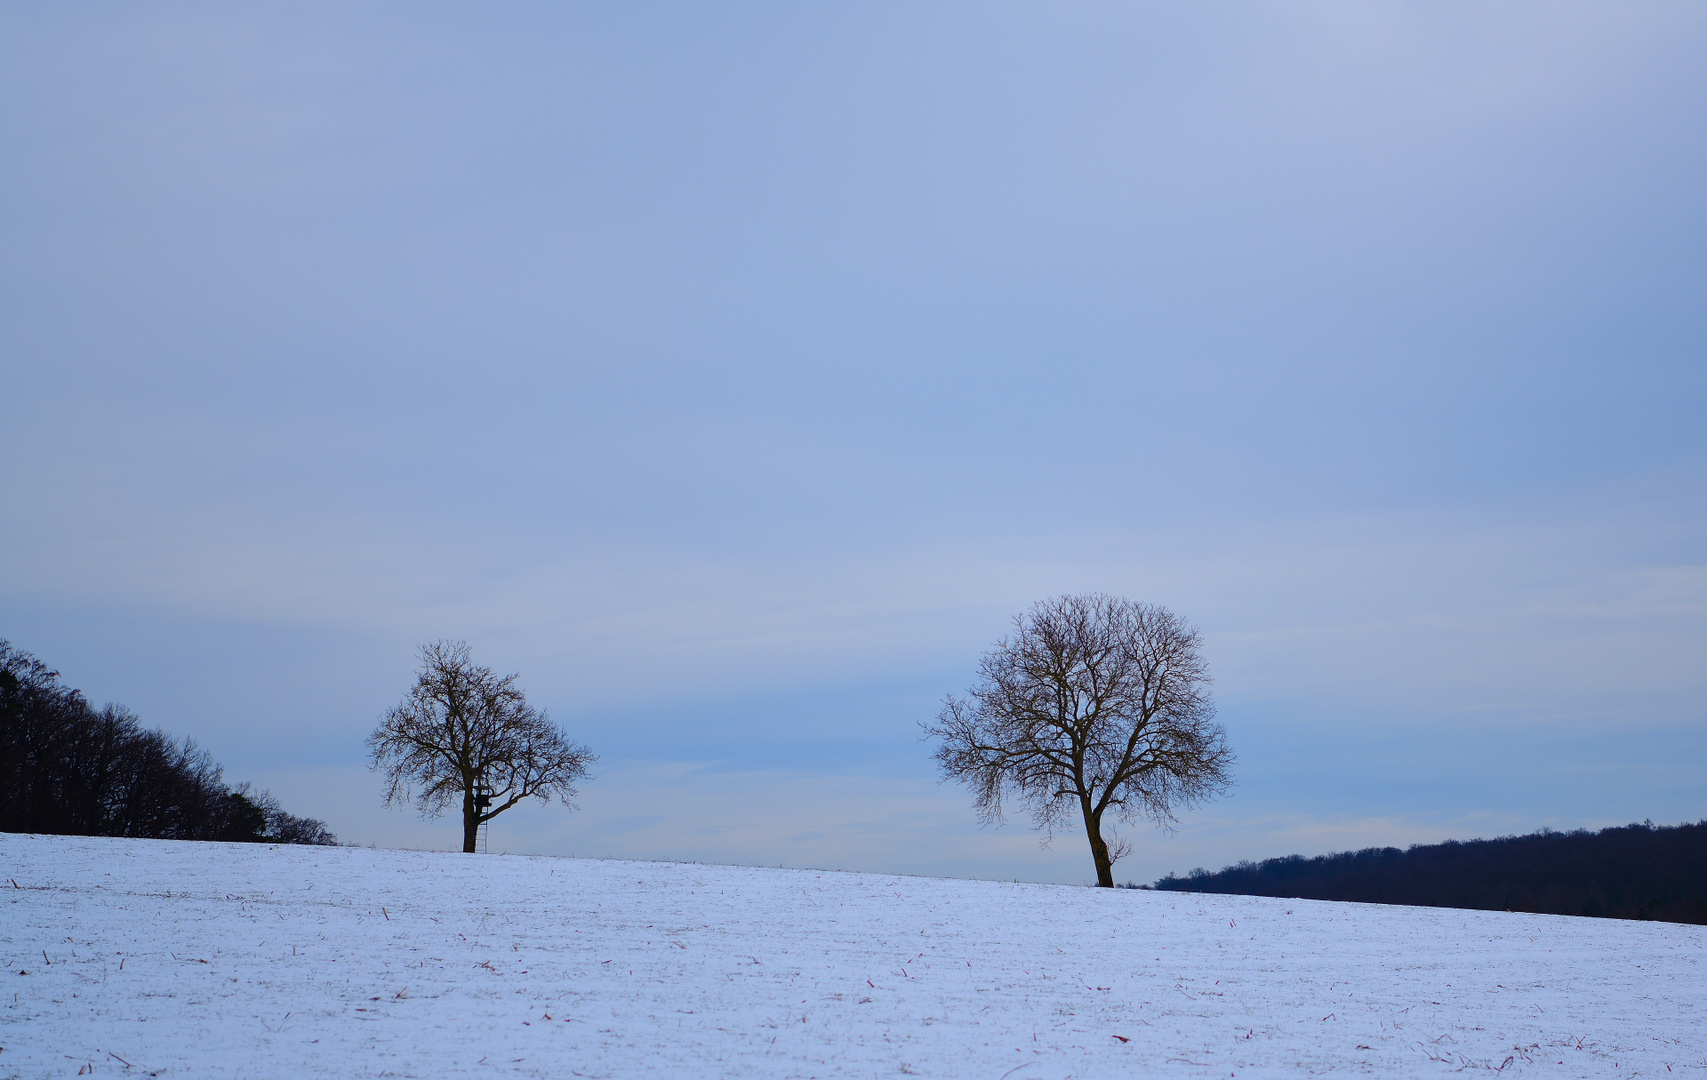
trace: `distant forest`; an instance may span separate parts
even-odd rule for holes
[[[220,767],[188,738],[181,743],[158,731],[144,729],[136,716],[119,704],[93,709],[78,691],[60,684],[58,672],[0,639],[0,831],[151,838],[332,845],[338,842],[321,821],[288,814],[266,793],[224,784]]]
[[[1376,848],[1310,858],[1295,855],[1254,863],[1242,862],[1213,874],[1198,868],[1182,879],[1171,874],[1153,885],[1158,890],[1297,898],[1666,921],[1707,925],[1707,822],[1669,827],[1643,823],[1591,832],[1581,830],[1565,833],[1546,830],[1530,835],[1396,848]]]

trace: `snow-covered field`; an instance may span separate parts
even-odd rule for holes
[[[989,1078],[1286,1076],[1325,1072],[1424,1077],[1485,1070],[1552,1076],[1707,1076],[1707,931],[1676,925],[779,869],[343,849],[271,847],[0,835],[1,1076],[193,1074],[226,1077],[492,1076],[965,1077]]]

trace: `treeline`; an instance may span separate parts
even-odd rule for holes
[[[338,842],[321,821],[288,814],[266,793],[223,783],[222,768],[188,738],[181,743],[156,730],[144,729],[136,716],[120,705],[93,708],[78,691],[61,685],[57,672],[0,639],[0,831],[151,838],[332,845]]]
[[[1707,822],[1669,827],[1643,823],[1591,832],[1581,830],[1565,833],[1546,830],[1530,835],[1396,848],[1375,848],[1310,858],[1295,855],[1253,863],[1244,861],[1214,874],[1198,868],[1182,879],[1171,874],[1152,886],[1164,890],[1668,921],[1707,925]]]

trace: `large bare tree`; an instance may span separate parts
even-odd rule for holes
[[[570,742],[545,715],[528,704],[513,675],[499,677],[489,668],[474,663],[467,643],[441,641],[423,646],[416,684],[402,702],[387,712],[368,741],[373,769],[383,770],[387,783],[387,806],[412,800],[425,815],[436,816],[456,801],[462,806],[464,852],[475,852],[479,826],[529,797],[549,802],[554,795],[567,805],[596,758],[587,747]]]
[[[1105,837],[1105,820],[1152,820],[1166,827],[1175,821],[1174,811],[1225,791],[1233,758],[1215,714],[1198,632],[1166,608],[1095,594],[1056,597],[1015,618],[1015,632],[982,657],[979,682],[965,699],[949,696],[927,736],[940,740],[935,756],[944,777],[968,783],[983,821],[999,822],[1008,799],[1023,804],[1050,838],[1075,816],[1084,823],[1100,886],[1113,886],[1112,865],[1129,850],[1127,843]]]

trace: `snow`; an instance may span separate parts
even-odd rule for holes
[[[978,1077],[987,1078],[1292,1076],[1325,1072],[1430,1077],[1465,1071],[1602,1077],[1707,1075],[1707,977],[1703,928],[1557,917],[765,868],[371,850],[0,835],[0,959],[0,1076],[133,1075],[249,1077],[386,1076]]]

